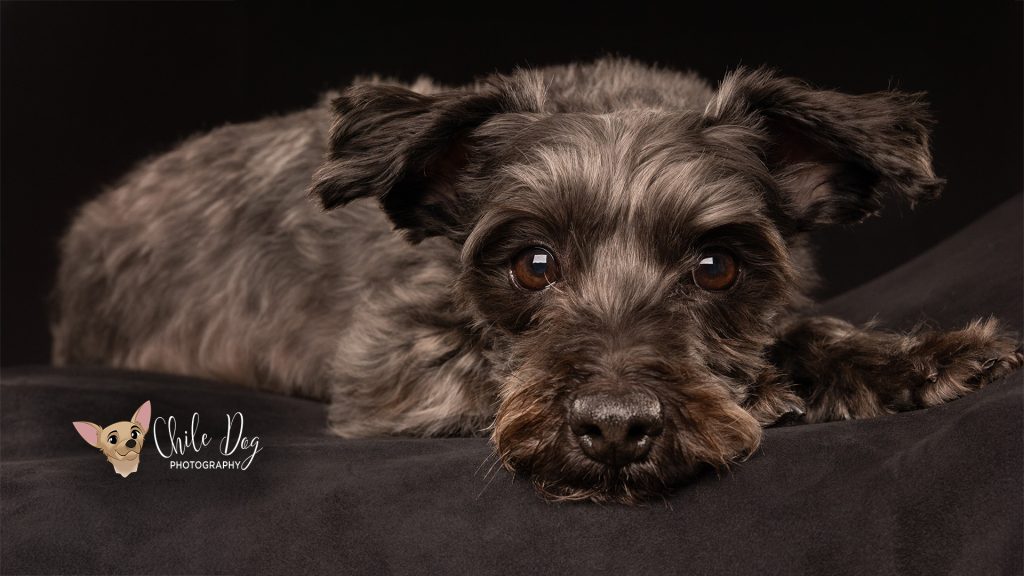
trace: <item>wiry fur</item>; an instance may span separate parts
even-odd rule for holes
[[[351,86],[327,106],[202,135],[145,164],[82,211],[65,239],[56,297],[54,362],[93,363],[191,374],[331,400],[331,424],[339,434],[473,434],[489,429],[504,465],[533,479],[552,498],[630,501],[667,491],[705,466],[724,467],[756,449],[764,427],[787,415],[805,413],[808,421],[866,417],[943,402],[1021,365],[1017,344],[992,321],[976,322],[960,331],[889,334],[798,314],[815,279],[805,234],[816,226],[857,221],[878,212],[886,196],[913,202],[937,196],[942,182],[931,171],[927,110],[920,96],[888,92],[856,96],[815,89],[765,70],[735,72],[716,91],[694,76],[617,60],[517,72],[449,90],[422,79],[412,89],[374,79]],[[618,468],[597,463],[580,451],[565,419],[570,401],[584,390],[638,389],[660,401],[666,425],[646,458]],[[539,292],[525,292],[509,279],[509,263],[519,250],[538,244],[558,256],[564,279]],[[695,285],[690,273],[707,247],[727,247],[741,263],[740,280],[726,292],[708,292]],[[306,201],[311,187],[324,211]]]

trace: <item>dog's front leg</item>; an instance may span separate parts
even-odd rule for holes
[[[836,318],[822,316],[799,319],[785,327],[771,352],[775,364],[796,385],[795,390],[806,402],[805,421],[814,422],[871,417],[941,404],[1008,374],[1021,366],[1024,358],[1018,347],[1018,341],[1003,330],[995,319],[976,320],[959,330],[944,332],[919,328],[907,333],[887,332],[857,327]]]

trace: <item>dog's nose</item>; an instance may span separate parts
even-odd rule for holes
[[[137,442],[133,439],[129,439],[125,444],[127,448],[135,448]]]
[[[641,460],[647,456],[657,436],[661,434],[663,427],[662,407],[659,401],[653,394],[638,390],[633,390],[624,393],[602,392],[579,395],[573,401],[570,407],[569,421],[570,429],[577,438],[582,451],[592,459],[611,466],[619,467]]]

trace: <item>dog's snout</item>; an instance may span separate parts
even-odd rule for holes
[[[132,449],[136,447],[136,441],[133,439],[129,439],[125,444],[126,447]]]
[[[570,407],[569,420],[570,429],[577,438],[582,451],[592,459],[610,466],[620,467],[641,460],[647,456],[657,436],[661,434],[664,425],[661,404],[654,395],[643,391],[636,390],[622,393],[604,392],[581,394],[574,399]]]

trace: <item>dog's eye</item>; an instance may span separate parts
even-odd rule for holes
[[[116,444],[118,439],[116,435],[115,434],[111,434],[108,438],[108,442],[111,444]]]
[[[133,439],[137,439],[138,437],[138,431],[136,430],[132,430],[131,433],[131,438]]]
[[[698,264],[693,271],[693,277],[696,284],[705,290],[714,291],[726,290],[734,284],[738,276],[738,267],[734,258],[726,252],[719,250],[703,252]]]
[[[557,261],[549,251],[540,247],[531,247],[520,252],[513,260],[511,270],[512,275],[517,285],[525,289],[534,291],[543,289],[560,279],[560,271]]]

